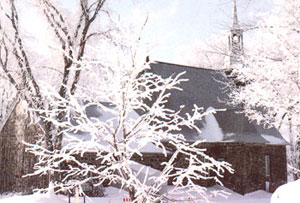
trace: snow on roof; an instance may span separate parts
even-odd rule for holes
[[[224,135],[221,128],[220,128],[218,123],[213,113],[211,113],[205,116],[205,120],[204,127],[200,130],[202,131],[200,135],[199,136],[207,142],[218,142],[223,140]],[[216,110],[212,107],[207,108],[207,112]]]
[[[91,151],[96,150],[99,145],[104,147],[108,147],[108,143],[105,140],[101,139],[97,139],[96,142],[92,140],[92,136],[91,133],[87,132],[78,132],[76,133],[68,133],[70,134],[64,136],[63,142],[62,145],[65,146],[70,143],[70,139],[74,141],[74,138],[78,140],[79,141],[84,141],[81,147],[84,147],[86,150]],[[115,115],[109,111],[106,111],[95,105],[92,105],[87,107],[86,112],[88,117],[92,119],[96,119],[99,121],[103,122],[112,121],[112,124],[114,128],[116,128],[118,123],[117,124],[118,121]],[[154,145],[151,141],[142,143],[139,141],[133,140],[129,145],[131,149],[133,149],[140,147],[139,152],[146,153],[164,153],[163,149],[158,146]],[[126,121],[131,122],[136,122],[139,118],[140,116],[133,110],[127,113]],[[115,108],[116,107],[112,104],[108,102],[104,102],[101,104],[111,109]],[[122,139],[122,135],[121,132],[117,134],[117,139]]]
[[[250,122],[246,115],[240,112],[242,106],[232,106],[227,102],[231,90],[226,86],[228,79],[223,71],[210,70],[161,62],[156,63],[150,64],[151,68],[150,71],[165,78],[169,77],[174,74],[185,72],[185,74],[181,77],[189,80],[179,85],[182,91],[174,90],[170,91],[171,95],[168,101],[165,105],[168,109],[176,110],[180,109],[180,106],[184,105],[185,107],[181,112],[183,116],[187,113],[191,114],[193,109],[194,104],[205,109],[205,110],[212,106],[216,109],[227,109],[224,111],[219,111],[215,114],[206,118],[209,122],[204,126],[204,120],[196,123],[197,127],[203,130],[202,137],[204,137],[207,141],[212,142],[220,140],[224,141],[229,141],[227,137],[223,135],[223,140],[221,138],[221,132],[225,133],[235,133],[235,136],[230,137],[231,142],[258,143],[264,143],[268,144],[269,142],[260,135],[264,134],[271,135],[283,140],[282,135],[275,128],[265,129],[260,125]],[[183,127],[180,133],[184,135],[189,140],[199,139],[202,136],[194,136],[197,134],[196,130]],[[213,129],[212,126],[217,126],[216,123],[223,130]],[[211,128],[211,132],[207,129],[202,127]]]
[[[146,145],[141,148],[140,149],[139,151],[143,153],[163,153],[163,150],[159,147],[155,146],[153,143],[149,142],[146,144]]]
[[[259,132],[255,133],[223,133],[222,127],[221,129],[216,118],[213,113],[209,113],[211,114],[206,115],[203,124],[203,128],[201,129],[201,133],[198,137],[198,139],[204,140],[207,142],[234,142],[255,143],[262,143],[278,145],[283,145],[287,144],[282,138],[274,135],[263,134]],[[213,112],[216,110],[212,107],[210,107],[205,111],[209,112]],[[268,133],[268,131],[259,130],[262,132]]]
[[[289,143],[291,143],[290,136],[290,132],[291,134],[290,129],[289,125],[284,124],[286,125],[282,125],[280,129],[280,132],[283,138]]]
[[[162,172],[160,171],[155,169],[150,167],[151,166],[146,166],[137,162],[133,161],[131,161],[130,167],[133,171],[138,172],[139,172],[145,176],[145,175],[152,176],[156,176]]]
[[[200,130],[202,131],[200,135],[196,136],[196,138],[203,140],[207,142],[232,142],[255,143],[261,143],[277,145],[286,145],[287,143],[282,137],[272,131],[273,130],[268,129],[264,129],[262,128],[264,127],[255,125],[255,127],[259,130],[256,132],[240,132],[236,133],[232,132],[228,133],[224,133],[217,120],[214,113],[209,113],[211,114],[206,115],[203,123],[203,128]],[[209,107],[206,111],[207,112],[212,112],[216,111],[213,107]],[[269,133],[271,134],[266,134]]]
[[[285,141],[277,137],[271,136],[273,135],[268,135],[262,134],[261,136],[269,142],[269,143],[266,144],[270,144],[279,145],[283,145],[287,144]]]

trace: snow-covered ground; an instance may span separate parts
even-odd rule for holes
[[[298,181],[293,181],[283,185],[278,188],[277,189],[273,194],[272,199],[272,203],[287,203],[285,202],[292,203],[296,203],[300,202],[300,195],[299,191],[300,185],[300,179],[296,180]]]
[[[258,191],[251,193],[247,194],[244,196],[236,193],[226,188],[219,186],[215,186],[208,189],[206,193],[209,198],[210,202],[221,203],[270,203],[271,195],[273,194],[263,191]],[[60,195],[56,195],[49,193],[47,194],[37,194],[24,196],[18,195],[4,195],[0,196],[0,203],[16,203],[20,202],[35,203],[68,203],[68,197]],[[118,189],[112,187],[108,187],[105,191],[107,196],[100,198],[92,198],[86,199],[86,203],[124,203],[123,198],[129,197],[125,191],[121,191]],[[226,199],[220,196],[214,197],[211,192],[215,190],[223,190],[226,192],[230,193],[230,196]],[[83,203],[83,199],[81,196],[78,203]],[[70,202],[75,203],[75,199],[73,196]],[[200,201],[184,201],[187,202],[202,202]],[[188,200],[189,196],[186,194],[185,200],[186,199]]]

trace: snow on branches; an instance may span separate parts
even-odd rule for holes
[[[175,89],[181,90],[179,85],[186,81],[183,73],[165,78],[147,71],[150,67],[149,62],[145,62],[146,57],[142,57],[139,52],[140,38],[134,39],[130,30],[124,29],[120,26],[118,32],[112,33],[109,41],[102,41],[101,49],[97,49],[98,53],[97,58],[81,60],[80,67],[85,70],[83,77],[85,81],[77,84],[77,92],[73,95],[71,87],[66,87],[66,98],[57,93],[53,87],[45,84],[42,90],[44,96],[51,105],[51,109],[36,109],[40,115],[44,115],[44,120],[53,124],[54,128],[59,130],[63,137],[61,150],[50,151],[42,145],[29,145],[28,151],[36,155],[39,159],[35,166],[35,171],[33,175],[51,173],[62,178],[54,183],[58,191],[65,191],[91,181],[96,181],[96,185],[107,184],[119,185],[123,189],[129,191],[130,198],[135,202],[158,202],[162,200],[171,199],[170,192],[163,189],[171,179],[175,190],[186,188],[197,193],[200,198],[206,198],[203,194],[204,188],[196,184],[197,180],[206,180],[211,179],[221,184],[218,177],[222,177],[225,171],[233,172],[229,163],[217,161],[205,154],[205,150],[199,147],[200,142],[188,143],[184,135],[176,132],[184,126],[198,130],[195,121],[200,120],[210,112],[203,112],[202,108],[195,106],[192,114],[181,116],[180,110],[176,111],[166,108],[165,104],[171,96],[170,90]],[[145,153],[156,153],[166,158],[161,164],[162,170],[152,173],[153,169],[135,162],[135,157],[142,159]],[[93,156],[92,161],[85,160],[84,156]],[[153,105],[147,105],[146,99],[153,100]],[[63,118],[58,120],[56,115],[64,114]],[[178,159],[185,163],[183,168]],[[139,115],[135,112],[144,112]],[[124,38],[129,35],[129,39]]]
[[[243,57],[243,64],[235,64],[233,68],[238,80],[246,84],[238,88],[232,93],[233,103],[238,104],[242,103],[246,114],[251,120],[255,120],[268,126],[274,126],[282,132],[286,140],[290,142],[295,153],[294,158],[297,159],[295,166],[299,167],[299,141],[300,113],[300,76],[300,50],[298,45],[300,38],[299,30],[300,22],[299,10],[300,2],[295,0],[287,1],[276,1],[276,5],[272,12],[267,15],[263,16],[261,21],[258,25],[253,42],[255,45],[248,50],[248,54]]]

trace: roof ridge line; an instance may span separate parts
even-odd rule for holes
[[[151,64],[163,64],[170,65],[179,66],[187,68],[191,68],[204,70],[213,71],[223,71],[223,69],[212,69],[203,67],[199,67],[187,65],[179,64],[168,62],[159,61],[155,61]]]

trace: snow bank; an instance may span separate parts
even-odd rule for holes
[[[204,139],[208,142],[215,142],[222,141],[224,136],[221,128],[220,128],[218,123],[213,113],[211,113],[206,116],[205,117],[205,121],[204,126],[200,135],[200,137]],[[209,107],[207,110],[207,112],[211,111],[215,111],[213,107]]]
[[[224,187],[220,186],[215,186],[207,188],[203,195],[207,198],[209,202],[220,203],[269,203],[270,201],[271,194],[264,191],[259,191],[247,194],[244,196],[234,192]],[[68,197],[61,195],[56,195],[51,198],[46,194],[36,194],[23,196],[14,194],[15,195],[0,195],[0,203],[17,203],[21,202],[36,203],[64,203],[68,202]],[[87,198],[86,201],[88,203],[122,203],[124,197],[128,197],[128,192],[112,187],[105,187],[105,197],[99,197]],[[193,195],[183,189],[181,194],[176,194],[170,195],[173,197],[179,197],[186,200]],[[222,191],[230,195],[226,198],[222,195],[215,195],[217,191]],[[170,191],[174,186],[166,186],[165,189]],[[72,197],[70,202],[74,203],[76,198]],[[296,201],[288,201],[282,201],[286,203],[292,203]],[[83,198],[80,196],[79,203],[83,202]],[[187,201],[190,202],[197,202],[195,201]]]
[[[299,180],[292,182],[286,184],[279,187],[273,194],[271,198],[271,203],[299,203],[300,201],[300,178]]]
[[[29,195],[16,195],[18,194],[10,195],[0,195],[0,202],[3,203],[20,203],[24,202],[31,203],[67,203],[68,201],[68,197],[63,195],[54,195],[50,197],[48,193],[44,194],[36,193],[37,194]],[[124,202],[122,198],[127,198],[129,197],[128,192],[112,187],[106,187],[105,190],[105,197],[90,197],[86,198],[85,202],[88,203],[120,203]],[[71,197],[71,203],[75,203],[76,201],[75,197]],[[83,203],[84,201],[83,197],[79,197],[79,203]]]

